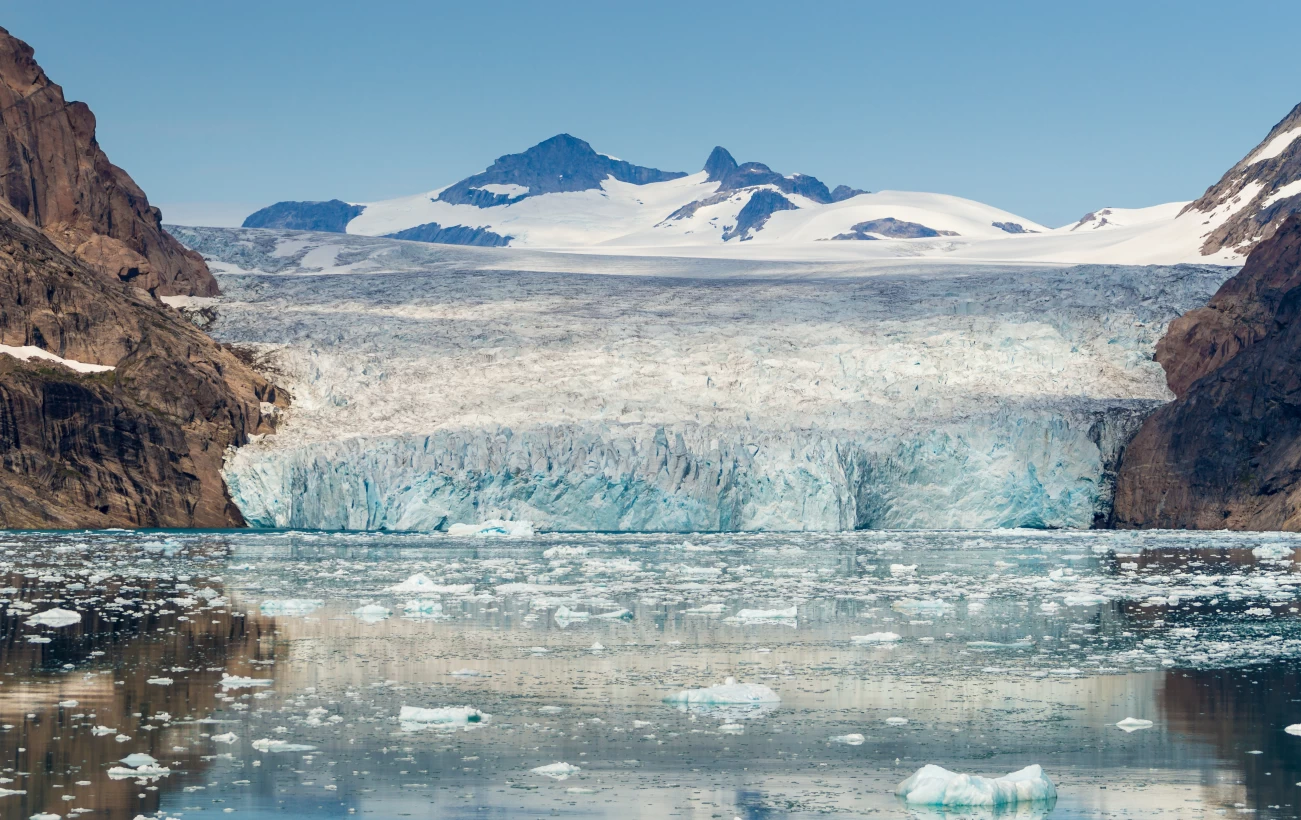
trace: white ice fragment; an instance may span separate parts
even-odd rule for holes
[[[901,717],[890,717],[885,720],[886,724],[894,726],[901,726],[906,725],[910,722],[907,718]]]
[[[726,605],[719,603],[714,603],[684,610],[684,614],[712,615],[723,613],[726,609]]]
[[[563,605],[556,610],[553,617],[557,625],[564,628],[573,623],[579,623],[587,621],[590,617],[590,612],[574,611]]]
[[[792,606],[788,608],[768,610],[752,609],[742,609],[726,620],[730,622],[736,622],[752,624],[775,623],[794,626],[797,616],[797,606]]]
[[[414,731],[427,728],[453,728],[486,722],[491,716],[469,706],[425,708],[403,705],[397,718],[405,731]]]
[[[17,790],[0,787],[0,797],[15,795],[22,795],[26,794],[26,790]]]
[[[122,758],[119,762],[134,769],[141,766],[152,765],[156,765],[158,761],[150,755],[145,753],[135,753]]]
[[[1109,599],[1103,595],[1084,593],[1079,594],[1069,594],[1063,597],[1063,604],[1068,607],[1100,605],[1108,603]]]
[[[564,780],[573,775],[581,771],[580,767],[564,762],[555,763],[538,767],[531,769],[532,773],[541,775],[558,780]]]
[[[1023,804],[1055,802],[1057,794],[1054,785],[1043,773],[1040,765],[1033,765],[999,778],[988,778],[975,775],[955,773],[933,764],[923,767],[899,785],[895,793],[908,804],[916,806],[975,807],[1005,807]]]
[[[890,572],[893,577],[907,577],[916,575],[917,565],[890,564]]]
[[[313,751],[317,748],[311,745],[294,743],[282,740],[272,739],[260,739],[252,742],[252,746],[255,750],[263,752],[290,752]]]
[[[307,599],[287,599],[285,600],[270,600],[262,602],[260,610],[263,615],[274,616],[301,616],[309,614],[322,606],[324,601]]]
[[[861,734],[857,733],[845,734],[847,735],[835,736],[829,738],[829,742],[853,746],[857,746],[862,745],[865,741],[865,737]]]
[[[896,633],[890,632],[877,632],[865,635],[855,636],[851,636],[851,641],[856,644],[874,644],[893,643],[901,640],[901,636]]]
[[[402,605],[404,616],[408,618],[433,618],[441,615],[443,611],[442,603],[435,600],[421,599],[408,601]]]
[[[719,726],[718,730],[721,734],[734,735],[740,735],[744,734],[744,725],[737,723],[726,723]]]
[[[165,686],[170,685],[174,682],[172,678],[166,677],[153,677],[146,680],[146,684]]]
[[[74,700],[65,700],[58,703],[58,707],[69,708],[73,708],[78,705],[78,701]]]
[[[1301,724],[1293,724],[1288,726],[1283,730],[1290,735],[1301,736]]]
[[[400,583],[387,588],[387,591],[398,593],[414,593],[427,592],[438,586],[432,579],[422,573],[416,573]]]
[[[127,767],[113,767],[107,770],[107,775],[112,779],[156,779],[170,775],[170,768],[150,764],[146,764],[135,768]]]
[[[248,688],[264,686],[268,686],[273,683],[273,679],[259,679],[248,677],[236,676],[223,673],[220,685],[224,690],[229,689]]]
[[[100,725],[93,727],[91,731],[94,736],[102,736],[115,733],[116,729]]]
[[[229,744],[236,742],[238,738],[233,732],[227,732],[227,733],[212,735],[211,740],[216,743]]]
[[[1119,728],[1127,733],[1131,733],[1136,731],[1150,728],[1154,725],[1152,720],[1140,719],[1128,717],[1114,724]]]
[[[747,684],[737,683],[734,678],[728,677],[723,684],[709,687],[685,690],[668,696],[663,701],[667,703],[708,705],[719,704],[753,705],[779,703],[781,698],[770,688],[761,684]]]
[[[390,617],[391,611],[386,607],[376,604],[368,604],[354,610],[352,614],[359,620],[365,623],[376,623]]]
[[[460,537],[472,536],[487,537],[491,536],[517,538],[530,538],[534,536],[534,528],[531,521],[507,521],[495,519],[477,524],[469,524],[459,523],[451,525],[448,531],[448,535]]]
[[[81,621],[81,616],[78,612],[58,608],[54,608],[27,618],[26,624],[34,626],[47,626],[56,628],[74,625]]]

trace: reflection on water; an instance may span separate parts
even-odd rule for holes
[[[660,537],[556,536],[516,542],[407,536],[270,533],[100,533],[12,535],[3,548],[0,684],[0,790],[1,816],[129,817],[161,811],[166,816],[583,817],[794,818],[835,815],[934,818],[1180,817],[1251,810],[1259,817],[1293,817],[1301,771],[1301,740],[1282,729],[1300,721],[1293,551],[1289,538],[1223,534],[979,533]],[[1059,786],[1058,805],[992,812],[906,808],[893,797],[894,786],[926,762],[993,777],[1039,762]],[[720,684],[727,677],[772,688],[781,703],[754,707],[718,704],[684,708],[664,700],[680,690]],[[108,771],[139,752],[153,757],[166,774],[113,780]],[[55,607],[81,615],[72,627],[33,626],[27,619]],[[1127,716],[1152,720],[1154,727],[1127,734],[1113,725]],[[403,706],[440,711],[398,722]]]

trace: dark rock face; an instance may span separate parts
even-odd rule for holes
[[[486,171],[463,180],[442,191],[436,199],[454,204],[466,204],[484,207],[507,204],[528,197],[549,193],[582,191],[600,188],[602,182],[609,177],[623,182],[640,185],[676,179],[686,175],[680,172],[666,172],[613,159],[594,151],[588,143],[567,134],[561,134],[544,141],[521,153],[500,157]],[[528,192],[514,196],[498,194],[482,190],[482,185],[516,185],[528,188]]]
[[[991,222],[992,226],[1011,234],[1015,234],[1038,233],[1035,231],[1027,230],[1024,226],[1019,223],[1013,222]]]
[[[1197,200],[1185,207],[1181,215],[1196,216],[1198,212],[1208,214],[1240,198],[1246,201],[1233,205],[1234,215],[1207,235],[1201,250],[1203,254],[1211,254],[1226,248],[1234,248],[1245,252],[1274,234],[1289,216],[1301,211],[1301,191],[1289,194],[1283,188],[1301,180],[1301,139],[1288,140],[1288,136],[1301,136],[1301,103],[1271,130],[1262,143],[1232,168]],[[1276,140],[1286,143],[1274,156],[1258,157]]]
[[[850,232],[836,235],[831,239],[838,240],[871,240],[883,237],[898,239],[931,238],[942,236],[957,236],[956,232],[938,230],[916,223],[899,220],[891,217],[866,221],[852,225]]]
[[[780,194],[768,189],[761,189],[754,192],[746,204],[738,214],[737,223],[722,234],[723,242],[739,236],[742,242],[752,238],[752,234],[761,230],[771,215],[778,211],[799,209],[795,205]]]
[[[761,185],[772,185],[783,193],[800,195],[822,204],[840,201],[865,192],[842,185],[837,187],[835,192],[829,191],[826,185],[814,177],[800,174],[787,177],[773,171],[766,165],[756,162],[738,164],[729,152],[720,146],[716,146],[708,157],[704,169],[707,174],[707,181],[719,182],[718,194]]]
[[[364,206],[355,205],[335,199],[323,202],[301,201],[282,201],[257,211],[244,220],[242,228],[262,228],[344,233],[349,222],[364,211]]]
[[[244,444],[251,433],[272,433],[274,413],[263,414],[261,402],[284,405],[285,400],[246,364],[143,291],[107,279],[59,250],[45,235],[6,206],[0,214],[0,345],[35,345],[68,359],[116,366],[114,371],[83,375],[57,364],[0,355],[0,527],[214,527],[242,525],[242,519],[228,499],[220,472],[226,447]]]
[[[161,215],[127,173],[110,162],[95,140],[95,117],[84,103],[65,101],[61,87],[50,81],[35,61],[32,47],[0,28],[0,188],[0,198],[63,249],[111,280],[130,281],[133,285],[161,295],[217,295],[217,285],[200,256],[185,249],[161,228]]]
[[[1119,527],[1212,528],[1301,530],[1301,345],[1301,215],[1293,215],[1268,239],[1256,246],[1243,269],[1221,287],[1205,308],[1194,310],[1174,321],[1157,348],[1156,358],[1166,369],[1168,384],[1178,398],[1149,417],[1124,452],[1118,478],[1113,523]]]
[[[434,221],[390,234],[384,235],[390,238],[430,243],[492,247],[506,247],[514,237],[501,235],[482,227],[473,228],[461,225],[443,227]]]

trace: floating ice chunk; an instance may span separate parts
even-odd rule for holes
[[[602,644],[598,642],[594,642],[592,646],[588,650],[595,653],[603,652],[605,648]]]
[[[907,577],[916,575],[917,565],[890,564],[890,572],[893,577]]]
[[[726,723],[719,726],[718,730],[721,734],[734,735],[740,735],[744,734],[744,727],[742,724],[734,723]]]
[[[17,790],[0,787],[0,797],[16,795],[25,795],[27,790]]]
[[[248,688],[264,686],[268,686],[273,683],[273,679],[257,679],[249,677],[235,676],[223,673],[220,685],[224,690],[229,689]]]
[[[263,615],[272,616],[301,616],[309,614],[322,606],[324,601],[309,599],[288,599],[286,600],[271,600],[262,602],[260,610]]]
[[[784,609],[763,610],[757,609],[742,609],[726,620],[730,622],[737,622],[749,624],[776,623],[785,625],[794,626],[797,619],[797,606],[792,606]]]
[[[450,729],[487,722],[491,716],[469,706],[425,708],[403,705],[398,716],[399,722],[404,731],[415,731],[428,728]]]
[[[407,601],[402,607],[404,612],[404,616],[408,618],[428,618],[440,616],[443,612],[443,608],[441,602],[433,600],[422,599]]]
[[[1104,596],[1096,594],[1083,593],[1081,594],[1069,594],[1063,597],[1063,604],[1067,607],[1100,605],[1109,603],[1109,599]]]
[[[1152,720],[1140,719],[1129,717],[1114,724],[1119,728],[1127,733],[1131,733],[1136,731],[1150,728],[1154,725]]]
[[[684,610],[685,614],[709,615],[722,614],[726,609],[726,605],[719,603],[714,603]]]
[[[125,779],[146,779],[151,780],[160,778],[170,775],[170,769],[153,764],[144,764],[137,767],[120,766],[108,769],[107,774],[113,780]]]
[[[50,638],[42,636],[28,636],[26,640],[28,643],[37,644],[47,644],[51,642]]]
[[[592,614],[592,617],[604,620],[632,620],[634,616],[628,609],[619,609],[612,611]]]
[[[261,739],[252,742],[252,746],[255,750],[263,752],[294,752],[313,751],[317,748],[312,745],[294,743],[282,740],[274,739]]]
[[[580,767],[564,762],[559,762],[531,769],[532,773],[541,775],[558,780],[564,780],[573,775],[581,771]]]
[[[857,746],[862,745],[865,741],[865,737],[861,734],[857,733],[845,734],[847,735],[835,736],[829,738],[829,742],[834,743],[853,746]]]
[[[890,717],[885,720],[886,724],[894,726],[901,726],[906,725],[910,722],[907,718],[901,717]]]
[[[1246,609],[1244,614],[1255,617],[1268,617],[1272,615],[1272,610],[1266,607],[1253,607]]]
[[[532,521],[507,521],[495,519],[477,524],[469,524],[459,523],[451,525],[448,531],[448,535],[460,537],[472,536],[487,537],[491,536],[517,538],[530,538],[534,536],[534,529]]]
[[[895,793],[908,804],[916,806],[975,807],[1005,807],[1026,804],[1055,802],[1057,795],[1053,782],[1043,774],[1040,765],[1033,765],[999,778],[988,778],[975,775],[955,773],[933,764],[923,767],[899,785]]]
[[[1277,544],[1266,544],[1252,549],[1252,554],[1259,559],[1263,561],[1278,561],[1282,559],[1289,558],[1294,554],[1294,549],[1289,547]]]
[[[901,640],[901,636],[892,632],[877,632],[864,635],[851,637],[851,641],[856,644],[884,644],[897,642]]]
[[[954,608],[953,604],[940,599],[921,600],[911,599],[904,599],[894,603],[892,608],[906,614],[918,616],[924,615],[935,616],[942,616],[952,612]]]
[[[115,733],[116,729],[100,725],[93,727],[91,731],[94,736],[102,736]]]
[[[388,587],[386,591],[398,593],[413,593],[430,592],[439,585],[427,576],[422,573],[417,573],[412,575],[404,581],[392,586]]]
[[[591,617],[591,613],[571,610],[567,607],[563,605],[556,610],[553,617],[557,625],[564,628],[573,623],[578,623],[585,622]]]
[[[210,739],[215,743],[230,744],[236,742],[239,738],[232,732],[227,732],[227,733],[212,735]]]
[[[561,546],[552,547],[544,551],[542,555],[546,559],[569,558],[581,557],[586,555],[592,550],[584,546],[577,546],[559,545]]]
[[[58,608],[54,608],[29,617],[25,623],[34,626],[47,626],[57,628],[70,626],[81,622],[81,616],[78,612]]]
[[[54,813],[47,813],[43,812],[35,814],[30,817],[30,820],[61,820],[61,816]]]
[[[1290,735],[1301,736],[1301,724],[1293,724],[1288,726],[1283,730]]]
[[[723,684],[702,688],[685,690],[666,697],[663,702],[688,705],[712,705],[716,704],[743,705],[775,704],[780,702],[780,697],[766,685],[737,683],[734,678],[728,677]]]
[[[134,753],[123,758],[118,761],[133,769],[141,766],[152,765],[156,765],[158,761],[150,755],[145,753]]]
[[[969,648],[980,650],[1019,649],[1026,649],[1033,648],[1034,642],[1028,638],[1020,641],[1009,643],[986,641],[970,641],[966,643]]]
[[[165,686],[170,685],[174,682],[172,678],[166,677],[153,677],[146,680],[146,684]]]
[[[78,701],[74,700],[65,700],[58,703],[58,707],[69,708],[73,708],[78,705]]]
[[[481,672],[477,670],[466,668],[458,670],[449,673],[453,676],[460,677],[478,677],[483,676]]]
[[[358,619],[365,623],[374,623],[390,618],[391,612],[387,607],[375,604],[370,604],[355,609],[352,614]]]

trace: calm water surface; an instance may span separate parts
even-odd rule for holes
[[[0,535],[0,647],[0,817],[205,817],[632,818],[991,817],[990,813],[933,813],[902,807],[894,786],[925,763],[992,776],[1040,763],[1060,790],[1056,805],[997,815],[1024,818],[1298,816],[1301,738],[1283,730],[1300,721],[1297,537],[1276,534],[1048,532],[793,534],[690,536],[552,535],[521,539],[274,532],[140,533],[110,531]],[[717,685],[727,677],[771,687],[782,699],[773,706],[680,708],[663,700],[681,689]],[[477,722],[431,727],[398,720],[403,707],[461,707],[479,710]],[[143,753],[158,761],[152,775],[132,777],[120,760]],[[77,613],[77,623],[51,627],[30,619],[53,608]],[[559,761],[578,768],[562,781],[531,770]],[[1132,716],[1153,727],[1127,733],[1114,724]],[[409,592],[391,590],[419,573]]]

